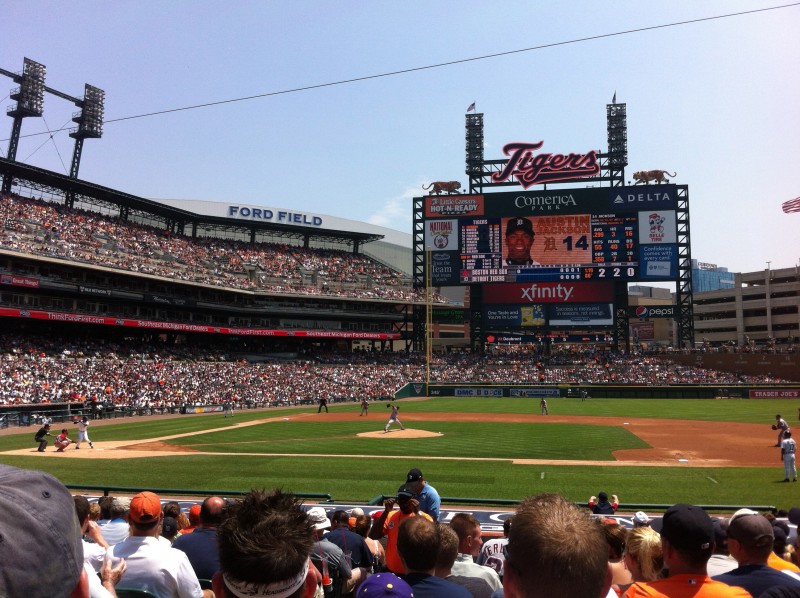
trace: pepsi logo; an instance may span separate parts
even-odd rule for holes
[[[636,308],[635,313],[636,317],[642,318],[646,318],[647,317],[649,313],[649,309],[645,306],[640,306]]]

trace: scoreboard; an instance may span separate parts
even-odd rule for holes
[[[431,251],[431,283],[437,287],[476,284],[605,280],[640,281],[675,280],[677,276],[677,185],[666,184],[657,186],[569,189],[510,192],[473,195],[431,196],[424,198],[425,247]]]

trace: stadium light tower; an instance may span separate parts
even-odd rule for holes
[[[14,119],[7,155],[9,160],[15,162],[21,128],[22,120],[27,117],[41,117],[43,113],[46,67],[25,57],[22,73],[13,75],[14,80],[20,86],[11,90],[10,99],[17,101],[7,109],[7,114]],[[5,175],[2,188],[5,193],[10,192],[12,179],[10,175]]]
[[[83,142],[86,138],[101,138],[103,130],[105,91],[85,83],[85,91],[84,98],[80,104],[81,110],[73,114],[73,120],[78,126],[70,130],[69,136],[76,139],[70,172],[70,178],[77,178],[82,150]]]
[[[628,163],[627,130],[626,103],[616,103],[616,91],[611,104],[607,104],[608,162],[609,175],[616,184],[612,182],[612,186],[624,186],[624,170]]]

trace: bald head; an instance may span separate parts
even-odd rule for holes
[[[217,496],[212,496],[205,499],[201,505],[200,516],[201,525],[206,528],[218,526],[221,522],[224,509],[226,505],[225,500]]]

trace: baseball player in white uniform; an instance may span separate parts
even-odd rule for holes
[[[795,458],[796,450],[796,442],[792,437],[791,431],[785,431],[784,438],[781,443],[781,453],[785,471],[785,477],[784,482],[789,482],[791,477],[793,482],[797,482],[797,475]]]
[[[88,443],[91,449],[94,449],[93,444],[89,438],[88,433],[89,421],[88,416],[84,415],[81,420],[77,422],[78,432],[78,438],[75,447],[76,450],[80,448],[80,444],[84,441]]]

